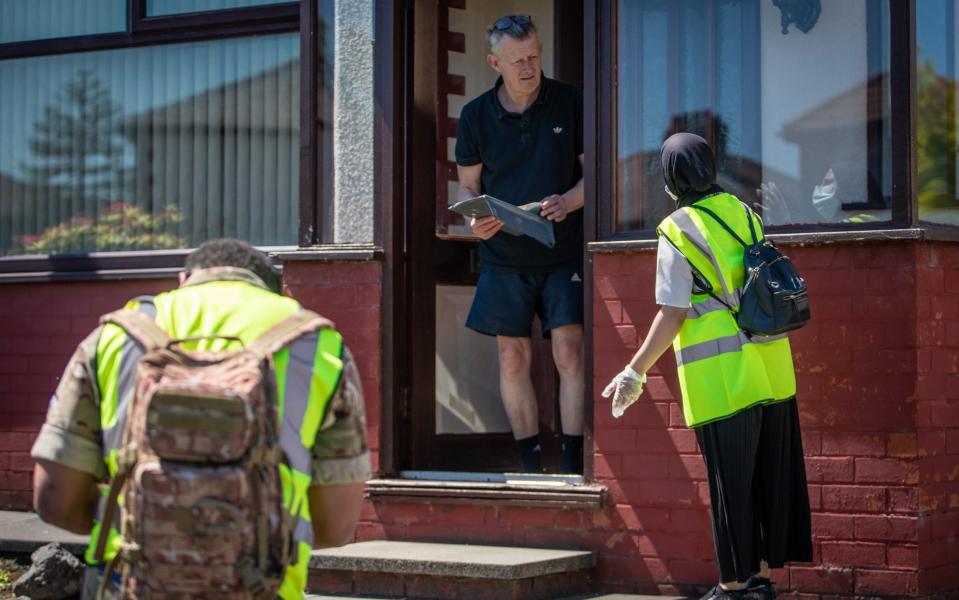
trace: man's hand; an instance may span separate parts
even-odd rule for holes
[[[503,223],[492,216],[488,216],[477,219],[473,217],[470,222],[470,226],[474,234],[481,239],[486,240],[494,236],[502,228]]]
[[[602,397],[607,398],[613,395],[612,414],[615,419],[621,417],[629,406],[636,402],[641,394],[646,380],[646,375],[638,373],[628,365],[623,371],[615,376],[602,393]]]
[[[543,205],[539,215],[551,221],[558,222],[564,220],[569,212],[566,199],[560,195],[554,194],[543,199],[542,203]]]

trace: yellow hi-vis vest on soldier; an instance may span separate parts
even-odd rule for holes
[[[279,465],[283,507],[290,522],[292,560],[286,570],[277,593],[284,600],[304,598],[313,533],[308,494],[311,481],[312,446],[326,415],[326,408],[342,376],[342,337],[332,328],[326,327],[298,338],[272,355],[273,375],[275,379],[278,444],[284,459]],[[241,349],[302,308],[295,300],[270,293],[256,276],[242,269],[221,268],[199,271],[183,287],[148,299],[131,301],[125,308],[138,310],[152,318],[161,330],[190,350],[219,352]],[[96,353],[96,375],[99,392],[104,461],[111,479],[116,476],[124,444],[122,435],[134,395],[136,369],[145,351],[120,326],[106,323],[101,331]],[[103,556],[108,563],[121,551],[120,523],[115,512],[111,523],[103,524],[106,491],[101,499],[86,555],[87,564],[95,564],[96,545],[102,526],[110,527]],[[203,336],[233,336],[238,339]]]
[[[748,337],[737,325],[734,314],[721,302],[694,286],[688,316],[674,342],[686,426],[693,427],[730,416],[753,405],[781,401],[795,396],[796,385],[789,339],[785,335]],[[708,282],[713,293],[734,309],[738,308],[745,277],[742,245],[712,219],[686,206],[677,210],[662,221],[657,232],[683,254],[695,272]],[[743,204],[731,194],[719,193],[700,200],[697,204],[712,210],[744,240],[750,235]]]

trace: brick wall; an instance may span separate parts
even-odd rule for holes
[[[779,586],[810,598],[868,596],[913,597],[959,589],[959,431],[957,363],[959,344],[959,251],[945,244],[886,243],[788,248],[810,284],[814,321],[792,336],[814,531],[814,563],[788,566],[774,574]],[[598,552],[595,588],[608,592],[693,593],[717,581],[709,522],[707,482],[694,435],[683,422],[674,358],[668,353],[651,373],[644,398],[618,421],[598,393],[635,351],[654,315],[654,253],[594,255],[594,372],[595,475],[608,488],[611,506],[597,511],[381,501],[366,506],[358,539],[408,539],[579,548]]]
[[[284,266],[284,290],[307,307],[332,320],[343,335],[345,342],[355,357],[362,381],[366,406],[368,439],[374,471],[379,467],[379,433],[382,380],[381,341],[381,291],[382,265],[378,262],[327,261],[323,262],[291,261]]]
[[[959,582],[959,246],[948,244],[919,245],[916,252],[917,274],[916,314],[917,324],[917,452],[919,464],[918,480],[919,550],[917,559],[920,593],[927,594],[957,589]]]
[[[139,295],[163,291],[175,285],[175,280],[146,280],[138,281],[0,284],[0,508],[25,509],[31,507],[31,473],[33,466],[29,451],[43,421],[50,397],[55,390],[60,376],[76,345],[96,327],[100,315],[120,307],[129,299]]]
[[[50,396],[54,392],[60,375],[76,345],[95,327],[100,315],[120,307],[131,297],[168,290],[177,285],[174,279],[159,280],[18,284],[0,285],[0,508],[27,509],[31,507],[31,473],[33,465],[28,453],[43,421]],[[325,262],[327,263],[288,263],[284,275],[284,283],[291,294],[310,308],[334,320],[357,358],[366,396],[370,443],[377,460],[380,395],[380,263]]]

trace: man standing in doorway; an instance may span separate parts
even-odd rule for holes
[[[502,223],[493,217],[473,219],[470,224],[480,243],[481,272],[466,326],[498,339],[501,396],[519,449],[524,471],[542,472],[536,397],[530,374],[532,358],[531,332],[534,313],[540,317],[544,336],[552,339],[552,354],[560,376],[560,400],[563,435],[561,472],[582,472],[584,390],[583,355],[583,234],[582,230],[583,180],[582,92],[571,86],[543,76],[541,66],[542,47],[535,25],[528,15],[507,15],[496,21],[487,31],[490,52],[486,61],[499,75],[493,88],[468,103],[462,110],[457,133],[456,156],[459,184],[457,201],[485,193],[515,205],[542,202],[540,214],[554,224],[556,244],[553,250],[526,236],[514,236],[501,232]]]

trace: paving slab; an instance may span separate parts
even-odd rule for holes
[[[7,511],[0,511],[0,552],[15,553],[31,553],[38,548],[52,542],[59,542],[69,551],[75,554],[82,554],[88,544],[88,536],[74,534],[43,522],[34,512]]]
[[[540,549],[492,546],[391,541],[367,541],[336,548],[313,551],[309,568],[332,570],[476,578],[519,579],[587,569],[595,566],[595,554],[589,551]]]

